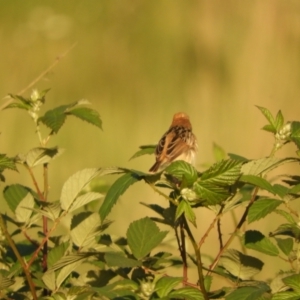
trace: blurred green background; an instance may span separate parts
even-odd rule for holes
[[[94,127],[71,117],[58,135],[52,138],[49,146],[57,145],[66,149],[64,155],[54,161],[50,171],[50,199],[58,199],[63,182],[76,171],[88,167],[123,166],[147,171],[154,161],[154,157],[148,156],[129,161],[139,145],[156,143],[168,127],[175,112],[183,111],[189,114],[199,143],[197,168],[201,170],[204,164],[213,163],[212,146],[214,141],[227,151],[251,158],[257,158],[269,155],[273,142],[272,136],[259,130],[266,122],[255,105],[267,107],[275,114],[280,108],[288,120],[300,120],[300,0],[191,1],[100,0],[70,1],[11,1],[0,1],[0,66],[1,72],[0,93],[3,97],[9,93],[17,93],[24,88],[76,42],[76,46],[34,87],[41,89],[50,88],[45,109],[87,98],[99,112],[103,121],[103,132]],[[0,153],[6,153],[10,156],[26,152],[38,144],[33,124],[23,111],[8,110],[0,112]],[[139,205],[139,201],[166,203],[143,183],[139,183],[127,192],[114,209],[111,218],[116,220],[111,229],[115,234],[124,234],[128,222],[150,213]],[[8,184],[19,182],[32,185],[29,177],[22,168],[19,173],[5,172]],[[200,237],[212,219],[205,210],[204,215],[199,212],[198,221],[201,226],[197,229]],[[294,155],[295,147],[289,146],[278,155]],[[217,240],[213,235],[207,249],[212,247]],[[233,221],[225,218],[230,232]]]

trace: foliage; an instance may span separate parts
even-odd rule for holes
[[[10,209],[10,214],[0,214],[1,239],[0,254],[1,263],[0,276],[0,289],[1,299],[192,299],[298,299],[300,290],[299,250],[300,230],[298,223],[299,214],[291,208],[291,202],[299,200],[300,176],[280,176],[280,181],[274,182],[270,179],[270,172],[287,163],[299,163],[299,157],[276,158],[275,153],[287,143],[294,143],[299,156],[300,134],[300,122],[285,122],[280,110],[274,118],[266,108],[258,107],[269,123],[262,128],[274,135],[275,143],[269,157],[252,160],[233,154],[228,155],[216,144],[214,150],[217,162],[201,173],[184,161],[173,162],[162,171],[155,174],[122,168],[91,168],[78,171],[63,184],[60,199],[56,201],[48,198],[48,170],[53,160],[64,152],[58,147],[46,147],[52,135],[57,134],[68,118],[72,115],[101,129],[101,120],[96,110],[86,107],[89,103],[85,100],[59,106],[40,115],[48,91],[40,92],[34,91],[29,98],[11,94],[14,102],[5,107],[23,109],[29,113],[36,127],[39,144],[22,157],[0,154],[0,180],[4,183],[6,170],[21,171],[22,166],[32,179],[32,187],[16,184],[8,184],[3,189],[3,197]],[[112,222],[108,220],[109,214],[120,198],[132,185],[141,181],[167,200],[166,207],[155,204],[142,204],[155,213],[158,217],[147,217],[133,221],[128,225],[126,237],[115,238],[105,232]],[[248,249],[271,256],[273,260],[284,259],[290,268],[287,273],[269,274],[272,280],[259,281],[254,278],[264,267],[263,259],[244,253]],[[113,183],[105,196],[95,191],[86,188],[94,178],[109,174],[119,174],[118,179]],[[219,249],[210,263],[205,262],[201,247],[216,225],[219,242]],[[196,217],[196,210],[210,210],[215,214],[203,236],[195,236],[191,227],[197,227],[199,223]],[[284,222],[267,234],[249,226],[261,219],[280,215]],[[225,241],[220,220],[229,212],[238,218],[235,229]],[[179,254],[159,251],[159,247],[169,232],[175,234]],[[67,235],[56,232],[57,225],[66,217],[72,218]],[[142,147],[132,158],[153,153],[155,147],[151,145]],[[212,289],[212,284],[220,277],[226,278],[228,285],[216,290]],[[33,172],[33,168],[42,168],[44,178],[42,188]],[[101,207],[97,213],[88,207],[89,202],[101,200]],[[197,270],[198,277],[189,280],[188,272],[192,264]],[[40,131],[41,124],[51,129],[47,137],[43,138]],[[171,270],[176,267],[182,268],[182,277],[174,277]],[[240,240],[240,249],[229,248],[235,237]],[[192,251],[187,247],[188,242],[192,247]],[[242,214],[238,213],[242,207]]]

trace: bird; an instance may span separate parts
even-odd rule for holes
[[[178,160],[182,160],[192,164],[194,163],[196,154],[198,148],[196,136],[192,133],[192,128],[189,117],[186,113],[179,112],[174,114],[172,122],[169,128],[161,138],[158,143],[155,150],[156,161],[153,166],[149,170],[149,172],[157,172],[158,170],[167,166],[172,162]]]

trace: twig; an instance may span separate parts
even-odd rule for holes
[[[77,42],[76,41],[73,45],[62,54],[56,57],[55,61],[45,70],[41,73],[30,83],[24,88],[19,92],[18,91],[17,95],[21,95],[26,92],[26,91],[32,87],[48,73],[59,63],[61,59],[65,57],[77,44]],[[0,111],[2,110],[13,101],[13,99],[9,99],[1,106],[0,107]]]
[[[29,265],[26,265],[15,244],[13,240],[7,230],[5,223],[1,214],[0,215],[0,225],[1,229],[7,240],[9,244],[17,258],[21,265],[26,277],[32,296],[34,300],[36,300],[38,299],[36,293],[35,287],[31,275],[29,271]]]
[[[254,202],[259,189],[257,186],[254,190],[252,197],[241,218],[234,231],[231,235],[230,237],[222,248],[219,252],[212,264],[211,263],[210,269],[207,274],[208,275],[210,275],[212,271],[216,266],[220,258],[223,253],[227,248],[230,244],[235,236],[242,226],[246,220],[248,213],[248,212],[250,208]]]

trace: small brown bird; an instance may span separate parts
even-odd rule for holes
[[[158,144],[155,151],[156,161],[154,165],[150,168],[149,172],[155,172],[161,168],[166,166],[172,162],[176,160],[183,160],[189,163],[194,163],[196,152],[198,148],[197,143],[196,137],[192,132],[192,127],[188,115],[184,113],[180,112],[174,115],[172,123],[168,131],[163,135]]]

